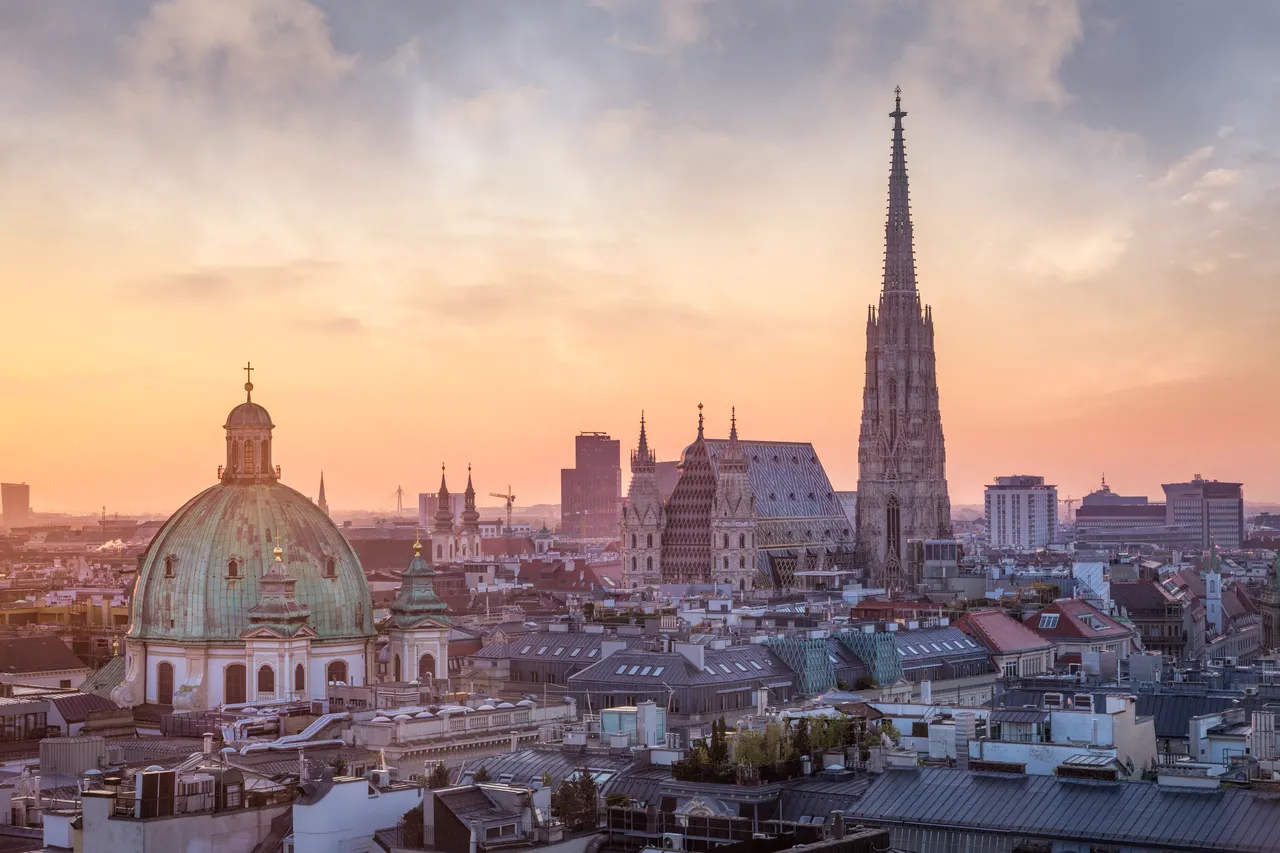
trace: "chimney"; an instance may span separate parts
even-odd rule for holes
[[[831,813],[831,835],[834,840],[843,840],[845,836],[844,814],[838,810]]]
[[[203,755],[207,758],[211,757],[213,753],[213,733],[207,732],[203,734]]]
[[[765,716],[767,712],[768,692],[767,688],[762,687],[757,690],[757,715],[761,717]]]
[[[692,643],[673,643],[673,650],[682,655],[701,671],[705,666],[705,649],[703,645]]]
[[[307,765],[305,755],[305,750],[303,747],[299,747],[298,751],[299,769],[299,784],[307,782]]]
[[[801,757],[802,767],[802,775],[807,776],[812,775],[812,761],[810,755],[804,755]]]
[[[518,744],[519,734],[517,730],[512,730],[510,734],[510,742],[511,752],[514,753],[518,751]]]
[[[627,648],[627,643],[619,640],[602,640],[601,645],[601,660],[604,660],[616,652],[622,651]]]
[[[932,696],[931,681],[926,679],[921,681],[921,700],[924,705],[932,705]]]
[[[469,849],[469,853],[477,853],[478,843],[478,835],[476,825],[473,821],[470,827]]]

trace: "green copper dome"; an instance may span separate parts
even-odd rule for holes
[[[284,569],[293,580],[294,595],[316,640],[365,638],[373,635],[371,597],[360,562],[351,547],[327,515],[305,496],[275,480],[221,482],[199,494],[167,520],[142,557],[131,607],[129,638],[195,644],[203,642],[240,642],[241,634],[255,624],[251,610],[273,594],[273,552],[278,536]]]

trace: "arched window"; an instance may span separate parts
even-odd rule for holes
[[[633,549],[637,548],[637,535],[633,533],[631,536],[631,548]]]
[[[900,507],[897,497],[891,495],[886,505],[886,525],[885,529],[886,541],[886,555],[901,556],[900,551]]]
[[[231,450],[231,467],[233,471],[240,471],[240,447],[239,442],[233,440]]]
[[[723,535],[723,548],[729,548],[729,536],[727,533]]]
[[[744,533],[740,533],[739,538],[739,548],[746,548],[746,538]]]
[[[232,559],[228,561],[227,568],[227,574],[228,578],[238,578],[239,565],[237,560]]]
[[[164,575],[166,578],[170,578],[174,577],[174,566],[175,562],[173,556],[167,556],[164,560]]]
[[[745,568],[745,556],[740,556],[739,559],[739,567],[741,568]]]
[[[398,653],[394,655],[393,666],[393,680],[399,682],[402,677],[402,667],[400,655]]]
[[[269,442],[264,439],[261,443],[261,462],[263,473],[270,473]]]
[[[172,705],[173,701],[174,677],[174,668],[168,661],[159,663],[156,673],[156,703],[160,705]]]
[[[436,550],[436,555],[437,559],[442,559],[443,555],[442,554],[442,545],[437,543]]]
[[[331,578],[336,577],[336,561],[332,558],[327,558],[325,562],[325,576]]]
[[[347,681],[347,665],[345,661],[339,660],[330,663],[327,668],[327,680],[329,684],[344,683]]]
[[[263,693],[274,694],[275,690],[275,674],[272,667],[265,664],[259,668],[257,675],[257,692],[262,695]]]
[[[428,653],[422,655],[418,662],[418,681],[425,682],[435,678],[436,672],[436,658],[432,655]]]
[[[729,559],[726,555],[723,559],[724,568],[727,569],[729,568]]]
[[[653,533],[649,533],[647,536],[647,543],[646,548],[653,548]]]
[[[305,692],[306,686],[306,678],[305,667],[300,663],[295,667],[294,680],[294,688],[295,692],[301,693]]]
[[[634,571],[637,567],[637,559],[634,555],[631,558],[631,569]]]
[[[740,591],[744,591],[745,589],[745,579],[740,579],[739,582],[739,587]]]
[[[256,473],[255,462],[255,449],[253,441],[247,439],[243,447],[243,470],[247,473]]]
[[[646,558],[646,568],[651,571],[653,568],[653,560],[652,556]]]
[[[246,667],[242,664],[230,664],[224,671],[224,704],[241,704],[247,702],[247,686]]]

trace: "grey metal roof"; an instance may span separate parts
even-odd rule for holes
[[[544,773],[549,773],[557,786],[561,780],[574,776],[583,767],[593,771],[620,771],[631,766],[630,756],[615,756],[607,754],[570,753],[561,750],[534,747],[513,753],[506,753],[482,759],[467,761],[464,772],[473,772],[484,766],[493,781],[504,781],[517,785],[529,785],[542,779]],[[670,768],[663,768],[668,777]]]
[[[869,774],[858,774],[854,776],[837,779],[815,776],[785,785],[781,797],[781,816],[782,820],[797,821],[803,816],[827,818],[832,811],[848,809],[852,801],[863,794],[871,784],[875,777]]]
[[[1002,723],[1045,723],[1049,718],[1049,712],[1042,710],[1004,708],[992,712],[989,719],[993,722]]]
[[[757,512],[761,518],[824,518],[828,520],[833,540],[840,537],[849,526],[848,520],[812,444],[808,442],[743,441],[739,443],[748,462],[748,475],[756,500]],[[728,444],[727,440],[707,439],[705,443],[713,463],[717,465]]]
[[[894,644],[902,659],[903,666],[908,668],[942,660],[976,660],[988,657],[989,652],[957,628],[945,627],[894,633]]]
[[[1032,836],[1099,844],[1130,845],[1192,851],[1241,851],[1245,853],[1280,851],[1280,798],[1241,789],[1222,789],[1205,792],[1166,788],[1147,782],[1103,782],[1052,777],[970,773],[953,767],[887,771],[876,778],[859,798],[858,782],[852,782],[843,807],[853,818],[873,822],[899,822],[913,825]],[[797,819],[798,813],[784,809],[783,819]]]
[[[754,686],[763,679],[771,683],[784,680],[789,684],[795,674],[779,657],[763,645],[752,644],[720,650],[706,649],[703,668],[697,667],[681,654],[645,651],[634,649],[616,652],[607,658],[570,676],[570,683],[576,685],[584,682],[601,683],[623,687],[673,685],[718,685],[747,683]]]

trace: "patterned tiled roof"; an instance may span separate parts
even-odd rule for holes
[[[773,652],[761,644],[705,651],[704,666],[700,669],[680,653],[664,653],[635,650],[620,651],[570,677],[571,684],[579,685],[584,683],[626,686],[650,682],[669,685],[722,684],[739,684],[747,682],[754,686],[763,678],[792,680],[794,672]]]
[[[955,626],[976,639],[996,654],[1030,651],[1047,648],[1051,645],[1048,641],[999,610],[978,610],[966,613],[955,622]]]

